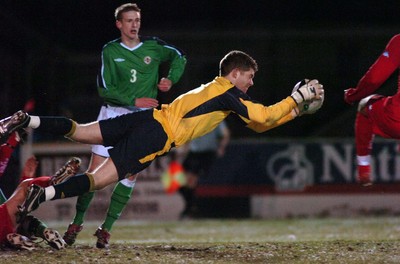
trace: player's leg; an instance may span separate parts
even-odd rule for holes
[[[34,178],[38,164],[37,159],[33,156],[32,155],[25,163],[23,170],[22,169],[21,181],[20,183],[14,191],[10,198],[8,202],[12,208],[13,212],[9,212],[10,214],[14,214],[18,211],[15,210],[15,206],[17,206],[21,203],[22,203],[25,198],[25,196],[24,195],[29,185],[31,180],[28,180]],[[0,188],[0,204],[2,204],[7,201],[7,199],[3,193]]]
[[[124,142],[119,142],[112,148],[108,151],[114,160],[119,171],[119,175],[127,175],[126,168],[133,167],[127,171],[135,173],[144,169],[152,162],[150,161],[143,163],[138,161],[141,157],[145,157],[154,152],[154,149],[162,150],[166,144],[167,137],[164,131],[158,122],[154,122],[152,111],[140,111],[132,114],[121,116],[118,120],[114,119],[111,121],[107,120],[102,122],[102,131],[107,139],[112,139],[118,137],[113,131],[113,127],[116,123],[120,127],[131,127],[132,129],[141,128],[125,137]],[[110,231],[114,223],[120,216],[131,196],[135,183],[136,175],[132,175],[117,183],[113,192],[105,221],[95,233],[95,235],[98,239],[96,245],[99,248],[107,248],[110,237]],[[138,160],[133,162],[128,160],[126,156],[132,156],[132,153],[128,155],[124,153],[123,149],[133,150],[135,156],[137,155]],[[140,126],[141,123],[145,125]],[[125,129],[120,130],[124,131]]]
[[[373,139],[375,135],[386,138],[400,139],[400,123],[396,120],[400,120],[400,106],[397,104],[399,95],[392,97],[385,97],[378,95],[372,95],[361,100],[358,108],[359,112],[357,113],[355,130],[358,171],[358,178],[361,183],[369,185],[371,182],[371,155]]]
[[[124,178],[128,174],[132,175],[137,173],[149,166],[154,158],[165,153],[171,149],[171,143],[161,124],[153,118],[153,111],[142,111],[140,112],[124,115],[113,119],[109,119],[100,121],[101,126],[105,141],[114,146],[109,152],[111,156],[92,174],[86,173],[72,177],[60,184],[54,186],[50,186],[45,189],[32,186],[29,190],[27,198],[22,206],[21,211],[26,214],[35,209],[44,201],[64,198],[82,195],[87,192],[101,189]],[[141,157],[148,157],[147,161],[141,161]],[[135,132],[127,133],[129,130],[137,128]]]
[[[95,192],[94,191],[88,192],[77,197],[77,201],[75,207],[75,215],[72,222],[69,224],[67,229],[63,236],[64,239],[69,246],[74,244],[79,233],[83,228],[83,224],[85,215],[88,208],[94,196]],[[87,171],[89,173],[94,172],[96,168],[104,162],[106,158],[96,154],[92,153],[90,162],[89,167]]]
[[[84,218],[87,210],[90,204],[94,197],[95,192],[88,192],[84,194],[79,196],[76,203],[75,208],[75,215],[72,221],[69,225],[63,237],[68,245],[72,245],[75,241],[79,233],[83,228]],[[87,170],[88,174],[93,172],[109,157],[108,153],[107,148],[101,145],[92,145],[92,153],[89,165]],[[97,120],[102,120],[118,116],[119,115],[118,111],[122,111],[119,109],[124,109],[125,113],[127,113],[125,108],[121,108],[108,106],[103,105],[100,110]]]
[[[373,141],[375,133],[380,133],[380,129],[377,129],[377,124],[374,124],[374,118],[371,117],[382,110],[383,96],[375,94],[373,94],[364,98],[360,101],[358,106],[358,110],[355,122],[355,138],[356,144],[357,164],[357,168],[358,174],[357,178],[360,183],[364,185],[371,185],[371,154]]]
[[[114,189],[111,197],[110,204],[108,209],[106,218],[99,228],[96,231],[94,235],[97,237],[96,248],[108,248],[109,246],[110,233],[113,226],[115,222],[120,216],[126,205],[130,199],[136,182],[136,178],[138,174],[136,174],[128,178],[122,180],[117,183]]]
[[[101,133],[98,122],[95,122],[87,124],[78,124],[74,121],[65,117],[30,116],[26,113],[22,111],[19,111],[10,117],[0,120],[0,139],[4,140],[6,138],[15,130],[28,127],[44,132],[50,133],[56,135],[62,135],[80,143],[93,144],[103,144]]]
[[[111,235],[110,232],[114,222],[118,219],[129,200],[131,196],[135,182],[135,178],[136,177],[132,176],[117,183],[113,190],[109,206],[107,212],[106,218],[101,226],[96,230],[95,234],[94,234],[97,238],[96,246],[99,248],[108,248],[109,244],[109,240]],[[103,120],[119,116],[133,112],[137,112],[138,109],[130,109],[123,107],[103,106],[100,111],[98,118],[98,120]],[[109,157],[108,150],[111,148],[98,145],[93,145],[92,148],[93,156],[102,157]],[[103,161],[99,158],[96,159],[96,164],[99,164]],[[94,170],[96,168],[92,165],[90,169]]]
[[[199,171],[201,170],[200,162],[200,158],[197,153],[189,152],[183,163],[183,167],[185,172],[185,185],[180,187],[179,191],[184,201],[184,207],[180,215],[180,219],[190,218],[192,210],[194,203],[195,195],[194,190],[197,180]]]
[[[363,184],[367,184],[371,183],[371,155],[372,145],[374,137],[371,120],[362,113],[358,112],[356,117],[355,124],[355,140],[356,144],[357,166],[357,178],[359,182]]]
[[[23,219],[19,225],[17,232],[18,233],[28,237],[33,237],[31,236],[39,237],[45,240],[48,244],[50,246],[58,250],[62,249],[66,247],[66,243],[58,232],[58,231],[48,227],[46,224],[37,218],[31,215],[28,215]]]
[[[118,175],[116,167],[111,159],[107,159],[98,169],[97,171],[92,174],[87,173],[76,175],[75,177],[71,177],[62,183],[44,188],[34,185],[29,187],[27,196],[24,202],[20,207],[21,214],[25,215],[38,208],[40,204],[46,201],[60,199],[82,195],[87,192],[102,189],[110,184],[118,181]]]
[[[5,203],[7,206],[8,213],[10,216],[11,221],[14,227],[17,225],[17,220],[18,206],[23,203],[25,198],[26,198],[26,194],[27,190],[31,183],[32,179],[28,179],[20,183],[9,198],[7,200]]]
[[[191,188],[185,185],[185,186],[180,187],[178,191],[181,195],[184,201],[184,207],[181,213],[180,214],[180,219],[186,219],[191,217],[191,213],[194,202],[194,188]],[[185,179],[188,181],[189,181],[190,176]]]
[[[25,181],[23,180],[34,178],[36,175],[36,171],[39,163],[38,162],[35,156],[30,156],[26,161],[22,170],[20,181]]]
[[[185,202],[185,206],[180,216],[181,219],[195,217],[197,213],[197,203],[196,190],[200,177],[206,176],[216,159],[216,151],[202,151],[200,152],[189,152],[189,153],[183,164],[183,167],[185,171],[186,181],[185,186],[181,187],[179,191],[183,197]]]
[[[94,122],[85,124],[79,124],[74,121],[64,117],[48,117],[30,116],[31,121],[28,123],[28,127],[31,127],[39,131],[50,133],[57,135],[62,135],[72,140],[80,143],[89,144],[102,144],[102,137],[98,122]]]

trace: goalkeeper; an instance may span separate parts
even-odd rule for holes
[[[302,86],[290,96],[271,106],[265,106],[252,100],[246,93],[253,84],[253,79],[258,69],[256,61],[246,53],[239,51],[230,51],[220,62],[220,76],[207,84],[201,86],[178,97],[170,104],[162,105],[161,110],[153,109],[128,114],[113,118],[82,125],[64,117],[46,117],[32,116],[20,111],[11,116],[0,121],[1,136],[5,137],[9,133],[15,129],[26,126],[46,132],[64,136],[78,142],[89,144],[100,144],[114,147],[109,150],[110,157],[92,173],[86,173],[75,176],[60,184],[44,188],[33,185],[29,190],[27,198],[21,207],[21,213],[26,214],[35,209],[44,201],[65,198],[80,195],[89,191],[98,190],[141,171],[150,165],[154,159],[169,152],[171,148],[178,147],[210,132],[230,114],[236,115],[245,126],[257,132],[263,132],[286,123],[297,116],[297,105],[307,100],[319,99],[324,93],[322,85],[316,80],[312,80]]]

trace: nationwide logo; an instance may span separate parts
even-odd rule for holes
[[[143,61],[144,61],[145,64],[150,64],[152,60],[150,56],[146,56]]]
[[[117,58],[113,60],[116,62],[123,62],[126,60],[122,58]]]
[[[267,170],[267,174],[275,183],[276,189],[280,191],[302,191],[308,186],[313,185],[314,179],[314,168],[313,164],[306,156],[306,146],[298,144],[296,145],[288,145],[287,149],[276,153],[268,160],[266,168]]]

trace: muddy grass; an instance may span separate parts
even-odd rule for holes
[[[55,251],[44,243],[40,243],[35,251],[0,251],[0,263],[144,263],[276,263],[400,263],[400,247],[399,220],[395,217],[379,217],[378,218],[334,219],[265,220],[261,221],[249,220],[222,220],[158,223],[136,222],[119,224],[112,233],[110,250],[101,250],[94,247],[95,240],[92,234],[96,227],[96,223],[87,225],[78,238],[76,245],[60,251]],[[64,228],[60,227],[60,233]]]

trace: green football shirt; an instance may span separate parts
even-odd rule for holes
[[[102,62],[101,71],[98,77],[98,89],[99,95],[103,98],[105,103],[115,106],[131,106],[135,105],[135,99],[145,97],[156,98],[158,91],[157,85],[159,81],[159,67],[161,63],[168,62],[170,66],[168,77],[174,85],[179,80],[183,73],[186,63],[186,58],[184,53],[176,47],[169,45],[163,41],[155,37],[143,37],[140,44],[131,49],[122,44],[120,39],[115,40],[108,43],[103,47],[102,54]]]

